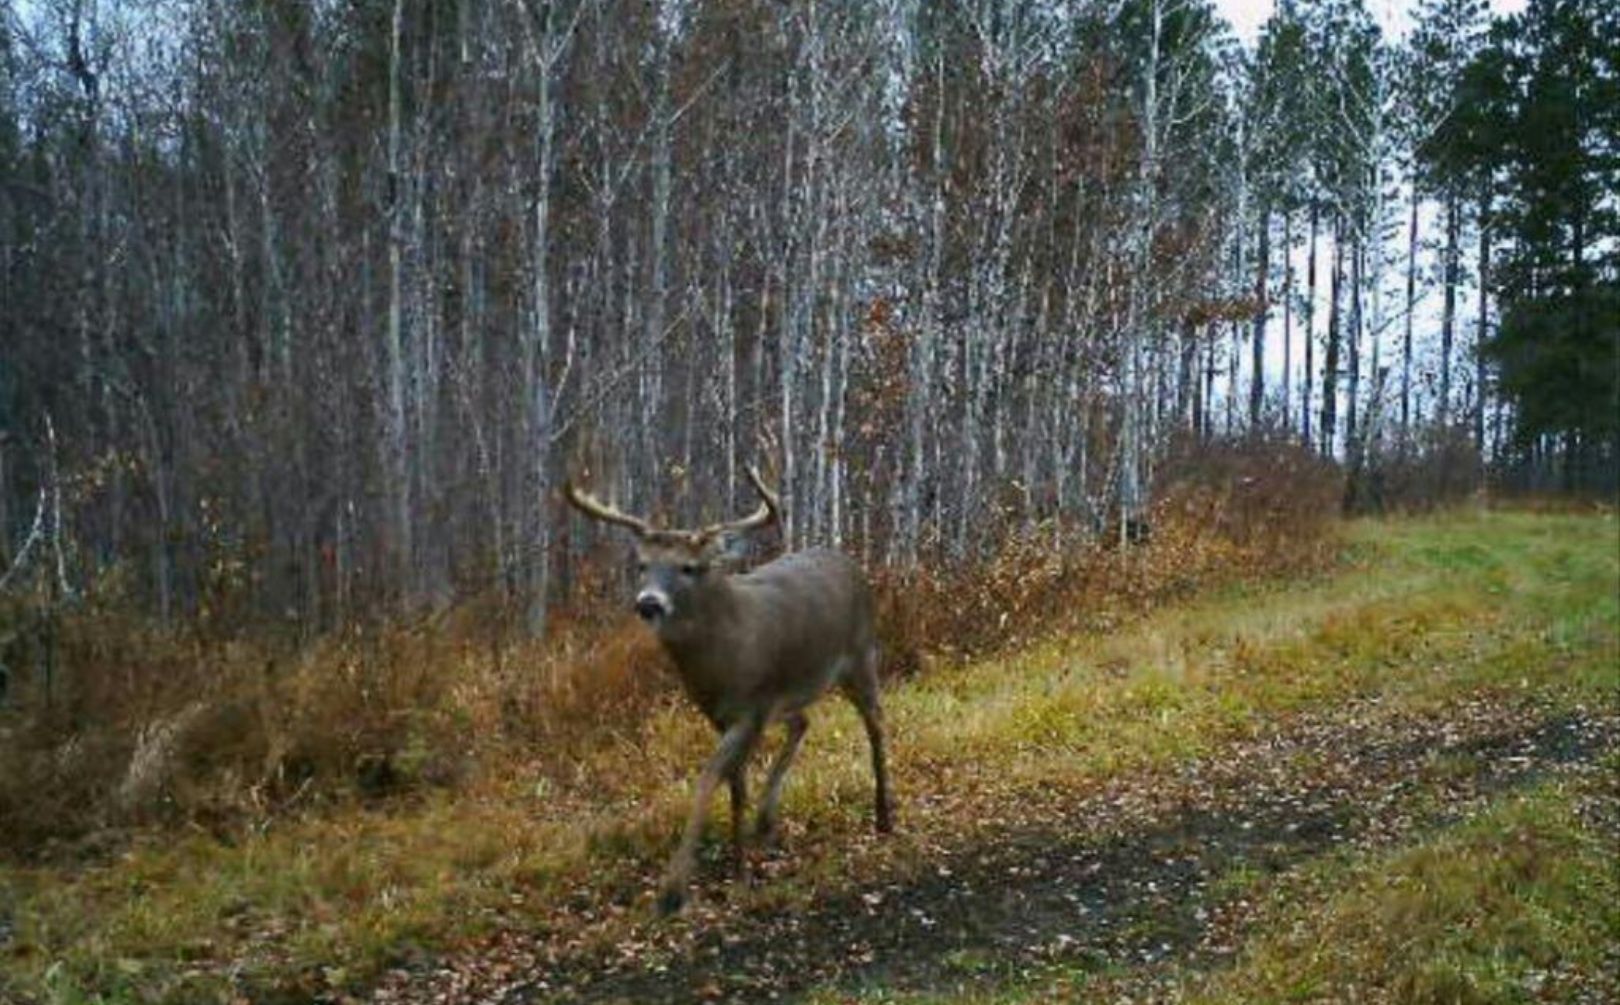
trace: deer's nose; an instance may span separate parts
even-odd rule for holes
[[[649,590],[643,592],[637,597],[635,607],[637,614],[644,620],[653,621],[670,613],[670,608],[667,598],[657,592]]]

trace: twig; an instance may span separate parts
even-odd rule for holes
[[[41,535],[46,501],[46,488],[42,484],[39,489],[35,516],[31,528],[10,568],[0,580],[0,592],[3,592],[11,580],[24,565],[33,547]]]
[[[581,415],[594,410],[606,396],[627,376],[636,370],[652,353],[663,345],[669,337],[686,319],[691,309],[684,306],[679,315],[668,323],[663,331],[637,355],[600,382],[596,393],[582,400],[564,422],[553,429],[549,441],[550,445],[558,443],[567,435]]]

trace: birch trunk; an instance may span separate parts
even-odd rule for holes
[[[1292,235],[1293,211],[1291,205],[1284,213],[1284,267],[1283,316],[1283,364],[1281,378],[1281,427],[1285,430],[1291,428],[1293,351],[1292,346],[1292,330],[1294,291],[1294,271],[1292,259]]]
[[[1316,310],[1317,272],[1317,240],[1319,225],[1319,203],[1313,198],[1311,203],[1307,272],[1307,296],[1304,315],[1304,368],[1301,385],[1302,442],[1308,446],[1314,445],[1312,434],[1312,415],[1314,372],[1314,318]]]
[[[1405,285],[1405,310],[1403,320],[1403,331],[1401,365],[1401,399],[1398,449],[1404,453],[1408,443],[1411,419],[1413,346],[1413,327],[1416,303],[1416,262],[1419,239],[1419,211],[1420,199],[1414,182],[1412,191],[1407,243],[1407,259]]]
[[[404,222],[400,196],[401,183],[400,172],[402,118],[401,79],[401,48],[403,0],[394,0],[391,15],[388,90],[387,172],[385,197],[388,265],[388,296],[386,321],[388,464],[395,554],[395,583],[409,604],[414,595],[414,557],[411,508],[406,381],[406,350],[402,325]]]
[[[1351,247],[1350,310],[1347,341],[1348,373],[1345,432],[1347,445],[1353,450],[1358,441],[1358,412],[1361,389],[1361,343],[1364,325],[1362,291],[1364,276],[1364,263],[1365,247],[1358,232]]]
[[[1253,322],[1251,364],[1252,368],[1250,388],[1248,420],[1251,430],[1257,430],[1261,423],[1264,401],[1264,358],[1267,320],[1269,312],[1268,293],[1268,280],[1270,264],[1270,237],[1271,215],[1270,207],[1266,206],[1261,212],[1258,257],[1254,293],[1256,312]]]

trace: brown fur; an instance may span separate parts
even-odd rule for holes
[[[749,475],[764,501],[761,511],[744,520],[695,531],[656,529],[605,505],[570,485],[565,491],[570,502],[587,515],[628,528],[636,535],[643,596],[655,596],[654,630],[675,664],[687,694],[721,734],[720,743],[701,773],[683,839],[666,872],[658,905],[665,914],[680,908],[694,866],[697,847],[714,790],[723,779],[731,789],[734,841],[739,864],[743,853],[740,823],[746,802],[745,767],[767,726],[784,722],[789,737],[771,767],[756,826],[762,837],[773,833],[781,786],[808,724],[804,710],[836,685],[861,714],[871,748],[876,787],[876,826],[881,833],[891,828],[877,672],[878,657],[871,592],[862,571],[849,557],[832,550],[814,549],[783,556],[747,574],[732,574],[721,559],[728,536],[753,531],[778,520],[779,504],[753,471]]]

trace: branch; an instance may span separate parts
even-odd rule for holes
[[[669,337],[686,319],[690,309],[684,307],[679,315],[668,323],[663,332],[644,347],[642,351],[601,382],[596,393],[582,402],[566,420],[552,431],[549,444],[557,444],[568,433],[582,415],[595,410],[602,400],[626,377],[633,372],[655,351],[660,348]]]
[[[4,591],[12,579],[24,565],[33,547],[41,536],[46,499],[46,488],[42,484],[39,489],[35,516],[31,528],[10,568],[0,580],[0,592]]]

